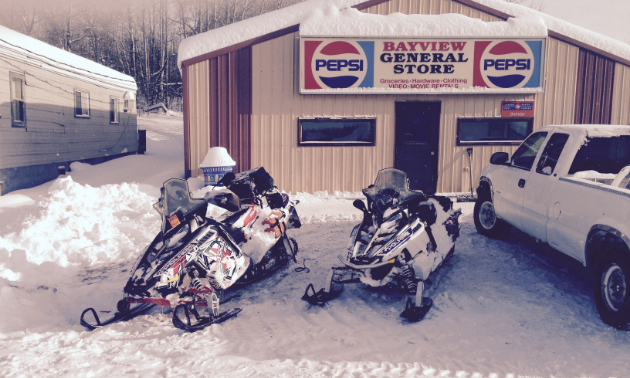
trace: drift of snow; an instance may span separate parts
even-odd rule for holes
[[[343,37],[412,37],[416,38],[429,37],[459,37],[463,38],[482,37],[504,38],[515,37],[547,37],[547,29],[541,17],[534,16],[511,18],[506,21],[488,22],[458,14],[427,15],[394,13],[385,16],[373,14],[363,13],[356,9],[348,8],[341,10],[334,7],[330,7],[324,10],[319,9],[300,24],[300,36]]]

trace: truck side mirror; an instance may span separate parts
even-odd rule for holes
[[[496,152],[491,156],[490,163],[494,165],[503,165],[507,163],[509,159],[509,157],[508,153],[504,152]]]

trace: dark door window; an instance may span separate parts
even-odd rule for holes
[[[396,139],[395,168],[405,171],[410,182],[410,189],[421,190],[427,193],[435,193],[437,187],[438,163],[439,130],[441,106],[441,102],[396,102]]]

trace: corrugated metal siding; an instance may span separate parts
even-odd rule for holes
[[[499,117],[501,101],[522,100],[536,100],[536,108],[534,130],[549,124],[572,123],[575,111],[575,94],[579,48],[551,38],[547,41],[545,94],[528,95],[300,95],[298,89],[298,43],[296,32],[251,47],[251,104],[247,104],[247,83],[235,77],[242,69],[231,70],[235,61],[246,65],[243,50],[190,66],[189,79],[191,138],[192,147],[191,166],[197,168],[209,146],[220,145],[227,146],[234,159],[241,159],[244,170],[248,158],[247,151],[251,151],[250,166],[265,166],[282,189],[292,191],[306,191],[331,190],[358,191],[372,182],[379,169],[394,165],[395,101],[442,101],[440,140],[438,192],[468,191],[470,187],[469,173],[463,170],[469,165],[466,147],[456,147],[457,117]],[[332,117],[361,117],[368,116],[377,118],[376,143],[374,147],[297,147],[297,117]],[[450,0],[394,0],[363,10],[370,13],[388,14],[392,12],[438,14],[455,12],[487,21],[500,21],[498,17],[492,16]],[[473,154],[473,183],[477,182],[482,167],[487,164],[492,153],[499,151],[514,152],[514,146],[475,146]],[[208,79],[201,77],[201,71],[211,72]],[[251,120],[247,118],[247,106],[251,106]],[[251,138],[247,138],[251,121]],[[206,103],[207,113],[200,107]],[[246,145],[251,139],[251,150]],[[234,117],[239,119],[235,128]]]
[[[189,128],[185,127],[185,140],[188,140],[190,154],[188,161],[190,165],[186,167],[186,171],[190,170],[192,176],[198,176],[200,172],[198,168],[200,163],[202,162],[209,147],[210,138],[209,131],[209,124],[210,110],[208,105],[210,92],[209,71],[210,62],[205,61],[186,67],[187,91],[187,103]],[[186,135],[186,130],[190,133]]]
[[[611,120],[611,124],[617,124],[626,125],[630,124],[630,67],[617,63],[615,67],[612,105]]]
[[[546,61],[546,73],[544,93],[536,94],[534,129],[549,125],[558,124],[572,124],[574,119],[575,97],[578,64],[579,48],[553,38],[547,38]]]
[[[577,124],[610,124],[612,108],[614,76],[615,70],[615,62],[602,56],[580,48],[577,82],[575,105],[575,115],[574,122]]]
[[[385,15],[396,12],[406,14],[434,14],[432,15],[451,13],[457,13],[465,15],[472,18],[478,18],[484,21],[501,21],[502,19],[450,0],[392,0],[381,4],[367,8],[361,12]]]
[[[253,46],[252,166],[264,165],[274,177],[279,187],[288,191],[312,191],[327,190],[357,191],[372,183],[379,169],[393,166],[395,149],[395,101],[442,101],[440,139],[438,192],[468,191],[470,187],[469,173],[463,170],[469,163],[466,147],[456,147],[457,117],[500,117],[500,101],[523,100],[534,100],[532,95],[299,95],[297,81],[298,63],[296,57],[298,47],[297,33]],[[375,147],[297,147],[297,117],[332,117],[345,117],[371,116],[377,118],[376,143]],[[491,154],[498,151],[512,152],[515,148],[511,146],[474,146],[473,159],[473,181],[477,180],[482,167],[488,162]]]
[[[247,47],[238,51],[216,57],[208,61],[196,63],[187,67],[188,119],[190,127],[185,129],[188,134],[184,137],[190,145],[190,156],[186,168],[193,177],[203,175],[199,167],[210,147],[220,146],[225,147],[237,164],[235,168],[236,173],[250,168],[250,125],[251,103],[251,48]]]

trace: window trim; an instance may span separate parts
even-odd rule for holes
[[[110,96],[110,103],[109,116],[110,124],[119,124],[120,122],[120,100],[118,97],[114,96]],[[112,100],[115,100],[116,108],[116,114],[115,121],[111,120],[112,111],[111,106]]]
[[[75,88],[73,94],[74,92],[74,99],[73,97],[74,107],[74,117],[77,118],[82,118],[87,119],[91,118],[91,99],[90,92],[88,91],[77,88]],[[77,114],[77,107],[76,96],[77,92],[82,94],[85,93],[87,94],[88,102],[88,108],[87,106],[88,113],[87,115],[81,114]],[[83,106],[80,108],[83,109]]]
[[[25,73],[22,73],[10,71],[9,74],[10,98],[11,120],[11,127],[17,127],[24,128],[27,126],[26,107],[25,90],[26,82],[25,77]],[[14,78],[20,79],[22,83],[22,99],[16,99],[24,104],[23,107],[24,121],[15,121],[14,109],[13,105],[14,97],[12,82]]]
[[[298,146],[303,147],[339,147],[337,146],[346,147],[368,147],[375,146],[376,142],[376,117],[342,117],[338,118],[322,117],[316,118],[298,118],[298,127],[297,138]],[[366,121],[371,123],[374,131],[372,142],[302,142],[302,121],[317,122],[343,122]]]
[[[534,117],[459,117],[457,119],[457,133],[456,140],[457,146],[491,145],[497,145],[512,146],[519,145],[527,139],[527,137],[533,133]],[[501,121],[528,122],[528,130],[527,134],[523,140],[517,141],[462,141],[461,138],[461,125],[462,121],[475,121],[479,122],[490,121]]]

